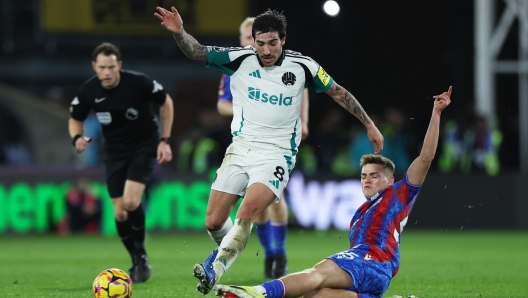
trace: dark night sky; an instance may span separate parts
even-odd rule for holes
[[[382,105],[396,104],[409,110],[429,106],[426,98],[444,91],[450,84],[454,85],[453,107],[459,106],[462,100],[470,100],[473,94],[473,13],[472,1],[340,1],[341,13],[337,18],[328,17],[321,10],[322,1],[262,1],[251,8],[254,13],[262,12],[269,8],[284,11],[288,21],[288,33],[286,48],[298,51],[313,58],[324,67],[331,76],[359,99],[366,109],[378,108]]]
[[[261,13],[269,8],[284,12],[287,18],[289,35],[285,47],[302,53],[313,58],[340,84],[353,94],[371,116],[376,114],[381,116],[386,107],[395,106],[404,110],[409,121],[408,130],[419,140],[426,132],[432,107],[431,96],[439,94],[453,84],[452,104],[444,113],[443,122],[448,118],[469,122],[474,100],[474,23],[473,0],[419,1],[390,1],[386,0],[360,1],[338,1],[341,7],[341,13],[335,18],[325,15],[321,8],[324,1],[287,1],[268,0],[252,2],[251,14]],[[496,102],[499,125],[504,134],[501,153],[502,159],[513,156],[512,164],[518,155],[518,80],[516,75],[497,75]],[[515,22],[499,55],[499,59],[517,59],[517,22]],[[311,101],[310,118],[317,123],[323,116],[318,112],[336,105],[324,95],[319,95]],[[496,1],[496,23],[505,7],[503,1]],[[349,125],[358,125],[354,117],[345,117]]]

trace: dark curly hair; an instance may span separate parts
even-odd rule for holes
[[[93,61],[96,61],[97,57],[102,52],[105,56],[109,56],[113,54],[116,56],[118,62],[119,61],[121,60],[121,56],[120,51],[118,47],[111,43],[105,42],[103,42],[103,43],[96,47],[93,52],[92,57],[93,55]]]
[[[278,12],[274,10],[268,9],[269,10],[257,16],[254,21],[252,28],[252,35],[254,39],[256,36],[256,32],[263,33],[274,32],[278,32],[281,40],[286,36],[286,27],[287,25],[286,18],[283,14]]]

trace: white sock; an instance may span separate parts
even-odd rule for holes
[[[242,219],[235,219],[234,225],[224,238],[220,245],[218,254],[213,264],[216,275],[217,282],[220,278],[229,268],[235,261],[240,254],[244,249],[249,239],[252,227],[252,223],[250,221]]]
[[[230,217],[228,217],[228,218],[221,229],[217,231],[208,231],[208,233],[210,236],[212,240],[216,242],[219,247],[220,245],[220,244],[225,236],[231,229],[233,227],[233,223]]]
[[[254,289],[259,293],[263,295],[267,294],[266,293],[266,289],[261,285],[259,285],[251,287]]]

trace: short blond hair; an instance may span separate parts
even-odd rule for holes
[[[377,164],[382,165],[384,170],[389,172],[393,177],[395,169],[395,164],[389,159],[380,155],[370,154],[366,154],[361,157],[360,162],[360,166],[361,168],[368,164]]]
[[[241,35],[243,34],[243,30],[247,27],[251,27],[253,25],[255,18],[256,17],[247,17],[241,24],[239,30]]]

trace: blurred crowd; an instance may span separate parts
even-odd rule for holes
[[[442,125],[439,149],[434,166],[437,171],[444,173],[469,173],[482,172],[492,176],[497,175],[503,169],[518,170],[519,132],[517,117],[510,117],[508,122],[490,125],[485,118],[476,113],[469,106],[458,115],[448,115]],[[310,137],[301,143],[297,157],[296,169],[308,174],[319,172],[345,176],[357,175],[360,169],[358,163],[361,156],[372,152],[372,147],[363,126],[348,118],[354,118],[338,107],[330,107],[310,120]],[[193,124],[185,132],[173,137],[171,144],[176,158],[166,167],[177,172],[201,174],[207,173],[221,164],[225,150],[231,142],[230,127],[230,119],[219,115],[214,106],[198,110]],[[418,154],[421,146],[417,141],[422,139],[427,123],[420,123],[396,106],[389,106],[379,113],[370,112],[372,119],[378,126],[385,138],[385,146],[382,154],[393,160],[396,166],[396,174],[401,174]],[[0,130],[0,165],[30,165],[35,163],[31,153],[32,149],[24,139],[24,129],[21,121],[6,108],[0,108],[0,126],[11,128]],[[102,165],[102,153],[103,139],[100,125],[95,115],[90,115],[85,122],[85,133],[93,138],[88,149],[74,163],[90,166]],[[54,104],[64,113],[68,113],[69,102],[60,87],[51,87],[45,95],[46,99]],[[179,125],[177,118],[174,125]]]
[[[0,104],[0,165],[30,165],[34,163],[30,148],[28,148],[27,141],[25,134],[24,128],[20,119],[15,116],[7,107]]]

